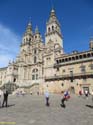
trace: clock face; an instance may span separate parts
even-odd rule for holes
[[[59,48],[59,44],[55,44],[55,49]]]

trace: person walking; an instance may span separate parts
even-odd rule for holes
[[[65,107],[64,108],[66,107],[65,103],[66,99],[66,91],[65,91],[63,96],[61,100],[61,107]]]
[[[49,92],[47,90],[45,93],[46,102],[46,106],[49,106],[50,105],[49,100]]]
[[[85,90],[85,96],[87,100],[88,98],[88,92],[89,91]]]
[[[0,89],[0,109],[1,107],[1,97],[2,93]]]
[[[8,102],[8,91],[6,89],[3,94],[3,100],[2,107],[4,107],[4,104],[7,108],[8,104],[7,106]]]
[[[64,92],[64,97],[66,100],[67,102],[70,97],[70,95],[68,91],[68,90]]]
[[[82,96],[82,92],[83,91],[79,90],[79,96]]]
[[[93,89],[91,93],[92,99],[92,103],[93,101]]]

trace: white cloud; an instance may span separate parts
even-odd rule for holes
[[[7,66],[9,61],[9,60],[13,60],[17,54],[19,49],[19,47],[21,40],[20,42],[21,38],[17,35],[15,34],[17,33],[15,33],[10,29],[9,28],[4,26],[1,24],[0,25],[0,67]]]
[[[0,67],[3,67],[8,66],[9,60],[13,59],[12,58],[12,56],[8,54],[9,55],[1,55],[0,53]]]

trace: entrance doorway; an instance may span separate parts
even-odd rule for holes
[[[83,87],[83,90],[84,94],[86,90],[87,90],[89,94],[89,87]]]
[[[75,88],[73,86],[70,88],[70,92],[73,94],[75,94]]]

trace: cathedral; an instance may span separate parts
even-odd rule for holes
[[[75,51],[74,51],[70,54],[68,54],[64,53],[63,42],[63,36],[61,32],[60,24],[56,16],[55,10],[53,8],[50,13],[49,18],[46,24],[45,39],[45,41],[42,40],[42,37],[39,31],[38,27],[36,27],[35,32],[33,32],[31,23],[29,22],[26,29],[25,33],[24,33],[20,47],[20,51],[16,58],[13,62],[9,62],[8,66],[3,68],[0,68],[0,87],[2,90],[5,86],[10,92],[14,91],[19,88],[23,88],[25,92],[30,93],[30,92],[35,94],[39,93],[42,94],[47,90],[52,93],[61,93],[65,91],[65,90],[69,90],[72,93],[79,94],[77,93],[81,90],[83,91],[88,90],[90,93],[93,89],[93,39],[90,39],[89,46],[89,50],[81,52]]]

